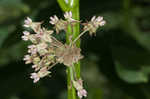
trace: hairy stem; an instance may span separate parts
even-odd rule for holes
[[[79,0],[57,0],[59,4],[62,9],[62,10],[66,12],[67,11],[71,11],[73,15],[73,19],[78,20],[80,20],[79,13]],[[73,73],[73,68],[67,68],[67,78],[68,94],[68,99],[77,99],[78,97],[76,95],[76,91],[72,84],[72,80],[71,80],[73,76],[72,71]],[[69,36],[73,36],[72,37],[73,40],[78,37],[80,30],[80,26],[78,22],[77,24],[72,27],[73,26],[68,26],[68,29],[66,35],[66,40],[68,44],[72,43],[69,41]],[[75,69],[75,74],[74,76],[78,78],[80,78],[80,62],[77,63],[73,65]],[[75,42],[78,47],[80,47],[80,40],[79,40]],[[73,33],[72,31],[73,29]]]

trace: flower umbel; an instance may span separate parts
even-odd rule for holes
[[[52,67],[56,66],[57,63],[61,63],[65,65],[68,68],[74,68],[74,64],[81,60],[83,57],[83,55],[81,53],[81,49],[76,46],[76,41],[84,34],[88,32],[89,32],[90,35],[96,34],[97,29],[102,26],[105,25],[106,21],[100,16],[96,17],[97,16],[93,16],[90,21],[86,23],[82,23],[79,21],[72,18],[72,13],[70,12],[66,12],[64,15],[64,21],[63,19],[59,19],[55,14],[53,17],[50,17],[50,22],[53,26],[54,24],[54,30],[49,30],[41,26],[42,22],[33,22],[28,16],[27,18],[24,22],[24,27],[31,29],[33,32],[24,31],[23,34],[23,36],[21,38],[25,41],[30,41],[32,44],[28,46],[28,53],[23,59],[25,62],[25,64],[33,63],[32,67],[34,70],[33,74],[32,72],[30,78],[33,79],[33,82],[36,83],[42,78],[49,75],[51,72],[49,71]],[[79,24],[80,22],[82,26],[83,24],[83,31],[80,33],[81,34],[72,40],[72,37],[73,35],[70,36],[70,44],[64,43],[63,43],[55,38],[52,34],[56,31],[56,33],[61,33],[59,32],[63,30],[66,32],[69,26],[70,27],[72,32],[73,30],[73,25],[78,22]],[[72,73],[73,77],[71,79],[72,84],[75,89],[77,90],[77,94],[80,99],[83,97],[87,97],[87,92],[83,87],[83,82],[81,78],[79,79],[75,76],[76,72],[76,70],[73,70]]]

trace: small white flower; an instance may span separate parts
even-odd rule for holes
[[[32,65],[32,68],[36,68],[38,66],[36,65]]]
[[[66,12],[64,15],[65,18],[68,19],[72,18],[72,12],[70,11],[71,12]]]
[[[50,22],[52,25],[57,24],[59,20],[57,16],[55,14],[54,17],[50,17]]]
[[[46,42],[52,42],[51,36],[49,34],[45,34],[42,36],[42,40]]]
[[[99,15],[96,19],[96,16],[93,16],[91,19],[91,21],[96,27],[105,25],[106,21],[102,19],[104,18],[100,16]]]
[[[37,45],[37,50],[41,57],[42,56],[44,55],[49,51],[46,49],[48,45],[45,43],[41,43]]]
[[[24,31],[23,34],[27,36],[30,35],[30,32],[26,31]]]
[[[53,25],[55,25],[56,32],[57,34],[60,30],[64,30],[66,26],[65,23],[65,21],[61,19],[59,20],[57,16],[55,15],[54,17],[50,17],[50,23]]]
[[[45,43],[41,43],[37,45],[37,49],[38,51],[46,49],[48,45]]]
[[[21,38],[23,39],[21,40],[28,41],[28,37],[26,36],[22,36]]]
[[[30,27],[32,23],[32,21],[28,16],[27,18],[24,22],[24,27]]]
[[[48,30],[44,28],[43,28],[40,33],[37,33],[36,36],[37,37],[41,39],[41,41],[46,42],[52,42],[51,35],[53,32],[52,30]]]
[[[29,50],[28,48],[28,53],[35,54],[37,53],[37,50],[36,45],[30,45],[28,46]]]
[[[64,15],[65,19],[70,22],[74,22],[78,20],[73,19],[72,16],[72,12],[70,11],[71,12],[66,12]]]
[[[93,16],[91,19],[91,21],[94,21],[96,18],[96,16]]]
[[[106,21],[102,20],[104,21],[101,21],[99,25],[102,26],[104,26],[106,23]]]

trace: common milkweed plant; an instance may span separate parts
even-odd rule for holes
[[[72,83],[72,86],[76,89],[78,97],[81,99],[84,95],[85,98],[87,96],[87,92],[83,87],[83,81],[81,77],[79,78],[76,77],[74,68],[75,68],[73,64],[77,63],[77,62],[83,58],[83,55],[81,55],[81,49],[77,47],[75,43],[79,40],[82,35],[88,32],[91,36],[94,35],[96,35],[96,30],[100,27],[106,24],[105,20],[103,20],[103,17],[99,16],[98,17],[94,16],[91,19],[91,20],[85,23],[83,23],[80,21],[76,20],[72,18],[72,13],[70,12],[65,12],[64,17],[64,19],[60,19],[55,15],[51,17],[49,23],[53,25],[54,25],[54,30],[49,30],[41,26],[42,24],[42,22],[33,22],[28,16],[27,18],[24,22],[24,24],[23,26],[32,30],[34,32],[32,33],[28,31],[24,31],[23,34],[22,39],[25,41],[30,41],[32,44],[28,46],[28,54],[24,56],[25,65],[26,64],[33,64],[32,67],[34,70],[33,74],[32,72],[30,78],[33,79],[33,82],[36,83],[42,78],[47,76],[51,74],[50,69],[55,66],[56,66],[56,64],[60,63],[64,64],[67,68],[73,68],[73,71],[71,72],[73,76],[70,78]],[[81,29],[81,33],[73,40],[71,35],[69,38],[71,39],[69,39],[71,43],[70,44],[64,43],[63,43],[57,39],[52,35],[55,31],[57,33],[55,34],[62,33],[59,31],[63,31],[67,32],[67,27],[70,26],[72,30],[72,27],[79,22],[84,27]]]

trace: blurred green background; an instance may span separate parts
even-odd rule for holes
[[[82,50],[82,54],[86,57],[81,62],[82,74],[84,81],[84,85],[88,92],[88,96],[87,99],[150,99],[150,84],[149,80],[150,68],[150,0],[80,0],[80,10],[81,20],[85,21],[90,19],[94,15],[99,15],[104,16],[104,19],[108,22],[105,26],[99,29],[96,37],[91,37],[88,35],[84,35],[82,38],[82,42],[81,46]],[[32,71],[31,65],[25,65],[22,60],[23,56],[27,53],[27,43],[21,40],[21,36],[24,29],[22,26],[24,20],[27,16],[31,17],[35,21],[43,21],[45,22],[44,26],[51,27],[48,23],[49,23],[49,17],[56,14],[60,17],[63,16],[62,12],[56,0],[0,0],[0,99],[67,99],[66,82],[66,75],[64,66],[59,64],[59,65],[52,69],[52,77],[46,77],[41,80],[37,84],[33,84],[32,80],[29,78]],[[56,36],[61,40],[65,40],[65,35],[63,34]]]

